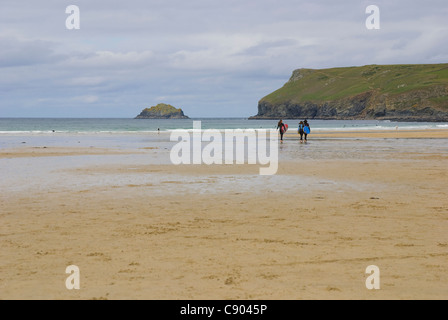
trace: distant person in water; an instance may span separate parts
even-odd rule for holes
[[[300,143],[304,142],[303,141],[304,129],[304,122],[302,121],[299,122],[298,132],[300,135]]]
[[[310,129],[310,126],[307,120],[305,119],[303,123],[304,124],[304,128],[307,127]],[[304,134],[304,139],[306,143],[307,141],[307,135],[308,135],[305,131]]]
[[[283,120],[281,120],[278,122],[277,129],[279,129],[280,133],[281,141],[283,141],[283,135],[286,130],[285,126],[283,122]]]

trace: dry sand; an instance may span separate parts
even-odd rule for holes
[[[124,167],[111,165],[101,167],[93,166],[67,170],[79,176],[162,174],[161,184],[147,183],[86,188],[37,190],[23,194],[4,192],[0,195],[0,299],[448,299],[448,177],[447,172],[448,154],[441,152],[433,154],[403,153],[397,156],[388,153],[382,161],[366,158],[354,160],[325,160],[310,162],[305,166],[290,162],[280,162],[278,176],[293,179],[311,179],[312,183],[308,189],[280,188],[277,184],[270,193],[230,188],[220,191],[213,190],[215,183],[231,176],[256,179],[258,166],[173,166],[169,165]],[[81,289],[69,291],[65,287],[65,267],[77,264],[81,273]],[[365,286],[365,268],[370,265],[379,266],[381,273],[381,290],[367,290]],[[201,178],[192,182],[211,192],[199,193],[190,191],[189,177]],[[51,150],[53,156],[67,156],[67,150]],[[437,132],[437,138],[448,139],[448,131]],[[113,150],[95,150],[101,154],[114,154]],[[169,187],[170,192],[164,195],[156,190]],[[8,150],[8,157],[14,157],[14,150]],[[16,156],[23,156],[23,150],[16,150]],[[87,150],[71,150],[77,155]]]

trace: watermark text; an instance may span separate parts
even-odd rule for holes
[[[202,130],[201,125],[201,121],[193,121],[193,130],[175,130],[171,133],[170,140],[178,143],[173,146],[171,150],[170,157],[171,162],[176,165],[207,164],[205,165],[220,164],[241,164],[262,165],[259,171],[260,175],[275,175],[278,169],[278,134],[276,130],[256,129],[227,129],[222,131],[213,129],[206,130]],[[206,141],[206,145],[202,144]]]

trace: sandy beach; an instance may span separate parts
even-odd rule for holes
[[[170,151],[155,144],[127,150],[95,147],[19,147],[0,150],[2,177],[0,199],[0,299],[413,299],[448,299],[448,281],[448,130],[423,130],[418,131],[352,132],[335,133],[321,132],[311,135],[309,145],[299,145],[297,134],[289,133],[280,149],[279,171],[275,176],[258,176],[258,165],[172,165],[164,160]],[[365,268],[370,265],[377,265],[381,272],[381,290],[367,290]],[[80,268],[81,290],[67,290],[65,268],[74,264]]]

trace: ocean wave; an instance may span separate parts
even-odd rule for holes
[[[153,133],[157,134],[159,131],[115,131],[111,130],[107,131],[68,131],[70,130],[64,131],[44,131],[35,130],[31,131],[0,131],[0,135],[49,135],[66,134],[73,135],[71,134],[87,135],[110,134],[144,134]],[[160,132],[168,132],[161,130]]]
[[[356,127],[351,126],[349,127],[326,128],[320,127],[312,128],[313,132],[336,131],[380,131],[403,130],[416,130],[439,129],[448,128],[448,125],[412,125],[402,126],[396,125],[398,126],[370,126],[360,127],[362,126]]]
[[[71,130],[55,130],[54,132],[51,130],[20,130],[0,131],[0,135],[5,136],[36,136],[41,135],[45,136],[80,135],[146,135],[169,134],[173,132],[186,132],[190,133],[219,132],[223,133],[227,130],[246,132],[248,130],[257,132],[261,130],[266,132],[275,128],[231,128],[227,129],[221,128],[217,128],[185,129],[181,128],[179,129],[161,129],[160,131],[156,130],[141,130],[129,131],[121,130],[101,130],[93,131]],[[358,126],[358,125],[335,127],[315,127],[311,126],[312,133],[325,132],[344,132],[367,131],[380,131],[403,130],[415,130],[438,129],[448,129],[448,124],[427,124],[423,125],[406,125],[386,126],[382,125],[372,126]],[[297,128],[290,126],[287,133],[297,133]]]
[[[16,131],[10,130],[12,131],[0,131],[0,134],[9,134],[13,135],[18,134],[49,134],[54,132],[52,131],[42,131],[38,130],[28,131]]]

